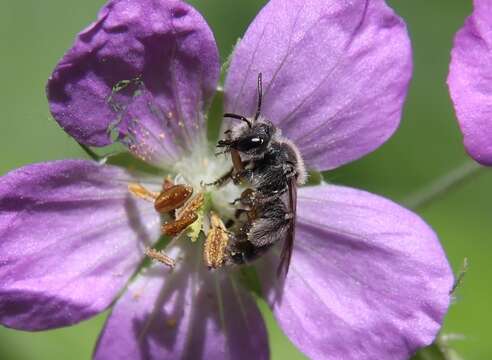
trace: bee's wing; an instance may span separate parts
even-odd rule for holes
[[[296,212],[297,202],[297,183],[295,177],[291,177],[288,186],[288,197],[289,210],[291,217],[288,230],[287,231],[287,235],[283,245],[279,264],[277,270],[277,276],[282,277],[287,275],[290,264],[294,243],[295,233]]]

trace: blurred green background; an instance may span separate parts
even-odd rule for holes
[[[415,63],[414,76],[401,127],[391,140],[371,155],[328,174],[329,181],[365,189],[399,201],[431,181],[467,161],[445,83],[453,35],[471,11],[471,0],[391,0],[390,3],[407,22],[413,42]],[[44,92],[45,82],[54,66],[71,44],[76,33],[94,19],[97,11],[103,4],[103,0],[25,0],[21,1],[1,0],[0,5],[0,107],[1,111],[0,134],[1,153],[0,174],[24,165],[45,160],[84,157],[84,153],[57,125],[50,117]],[[492,210],[491,195],[492,171],[484,170],[480,176],[421,211],[421,215],[432,225],[439,235],[455,270],[459,269],[465,256],[469,258],[470,266],[463,285],[458,289],[456,302],[452,307],[445,321],[444,332],[463,334],[465,339],[451,343],[465,359],[492,359],[491,331],[492,315],[490,308],[492,290],[490,258],[490,236],[492,232]],[[89,359],[105,316],[104,315],[70,328],[38,333],[29,333],[14,331],[0,327],[0,359]],[[213,29],[219,45],[222,59],[226,58],[235,43],[265,1],[195,0],[193,4],[199,9]],[[303,358],[278,329],[264,305],[262,309],[267,316],[273,359],[299,359]]]

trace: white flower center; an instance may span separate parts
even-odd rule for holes
[[[230,181],[222,186],[218,187],[204,185],[212,183],[232,169],[232,163],[229,156],[221,155],[215,156],[207,146],[200,146],[193,150],[189,156],[183,158],[173,165],[172,169],[175,175],[175,182],[192,186],[195,193],[202,192],[208,192],[211,196],[212,208],[222,216],[229,218],[233,216],[234,210],[230,203],[241,196],[241,188]]]

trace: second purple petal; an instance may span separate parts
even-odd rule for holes
[[[183,2],[174,0],[130,0],[124,1],[112,0],[100,11],[97,21],[79,34],[73,46],[58,64],[49,80],[47,88],[51,112],[60,125],[79,142],[92,146],[104,146],[110,144],[116,137],[127,145],[131,151],[146,161],[161,164],[170,163],[204,136],[204,113],[214,93],[219,73],[218,52],[213,35],[205,21],[197,11]]]
[[[298,145],[309,167],[319,170],[328,170],[356,159],[377,148],[393,133],[399,123],[403,104],[412,70],[411,51],[405,23],[381,0],[368,1],[312,0],[271,0],[258,15],[235,50],[225,86],[227,111],[249,116],[254,114],[256,103],[256,78],[259,72],[263,73],[264,85],[263,115],[280,127],[285,135]]]
[[[492,166],[492,42],[492,5],[489,0],[474,0],[474,13],[466,20],[465,24],[458,32],[455,37],[448,79],[448,85],[455,108],[461,130],[464,137],[464,144],[470,156],[482,164]]]
[[[103,311],[111,304],[143,258],[143,247],[152,245],[160,236],[160,218],[155,212],[153,204],[134,199],[128,191],[128,183],[134,179],[125,171],[115,167],[98,165],[88,161],[66,160],[27,166],[9,173],[0,179],[0,323],[9,327],[25,330],[41,330],[70,325],[86,319]]]
[[[432,343],[439,330],[450,302],[450,291],[453,284],[453,276],[447,259],[434,233],[418,216],[390,201],[363,191],[331,185],[304,188],[300,190],[298,201],[298,216],[295,245],[291,265],[282,292],[275,291],[275,271],[265,269],[260,273],[275,315],[284,331],[294,344],[312,359],[332,359],[355,360],[363,359],[394,360],[405,360],[419,348]],[[268,266],[271,262],[263,262]]]
[[[154,266],[138,277],[129,287],[127,292],[117,302],[109,318],[99,340],[95,355],[96,360],[111,360],[117,358],[148,359],[254,359],[265,360],[269,358],[269,350],[266,330],[263,320],[255,302],[232,275],[219,271],[214,272],[206,270],[201,260],[201,255],[196,245],[187,245],[187,257],[177,257],[179,262],[176,268],[171,271],[160,264]],[[174,248],[169,254],[175,255]]]

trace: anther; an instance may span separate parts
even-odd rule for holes
[[[174,259],[173,259],[162,251],[158,251],[154,249],[150,248],[146,248],[145,251],[145,255],[152,259],[160,262],[170,267],[170,268],[174,268],[176,264]]]
[[[127,186],[130,192],[137,197],[149,201],[154,202],[154,206],[157,212],[164,213],[170,212],[182,206],[189,199],[193,192],[193,188],[191,186],[179,184],[174,186],[170,180],[171,179],[166,179],[163,185],[163,190],[160,192],[153,192],[147,189],[143,186],[137,183],[131,183]]]
[[[176,219],[162,225],[161,230],[164,235],[174,236],[178,234],[192,224],[199,218],[197,213],[203,205],[205,199],[203,193],[199,193],[194,197],[189,200],[179,211],[176,215]]]
[[[164,235],[173,236],[178,235],[182,231],[192,224],[198,219],[198,214],[191,212],[186,212],[180,216],[180,217],[173,221],[166,223],[161,226],[161,231]]]
[[[164,213],[169,212],[173,210],[177,209],[182,206],[189,199],[193,192],[193,188],[191,186],[178,184],[180,185],[172,185],[166,189],[161,192],[155,200],[154,205],[157,212]]]
[[[211,213],[210,219],[211,223],[211,226],[205,241],[203,255],[205,264],[210,268],[217,268],[223,265],[225,261],[226,257],[226,248],[228,244],[229,240],[229,236],[225,226],[221,219],[214,213]]]

